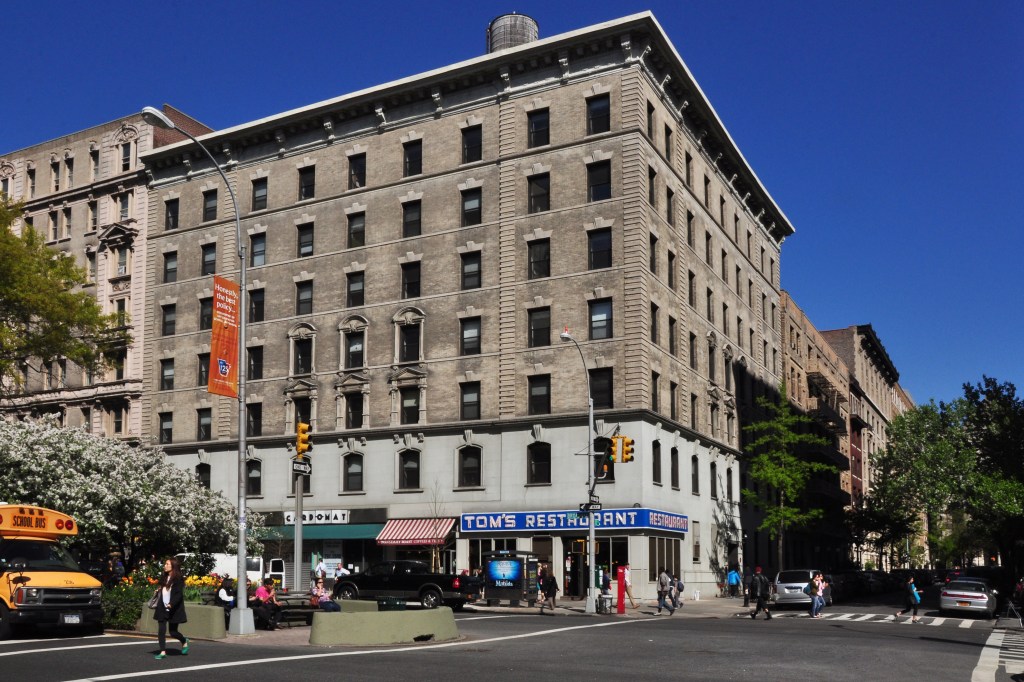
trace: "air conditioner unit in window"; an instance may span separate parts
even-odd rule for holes
[[[117,274],[120,275],[125,275],[127,271],[127,266],[125,265],[118,265],[117,270]]]

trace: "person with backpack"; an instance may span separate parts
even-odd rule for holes
[[[772,617],[768,607],[768,602],[771,592],[771,584],[768,578],[763,574],[760,566],[757,566],[751,581],[751,594],[756,600],[756,605],[755,610],[751,612],[750,617],[755,620],[757,615],[763,609],[766,615],[766,620],[771,620]]]
[[[661,566],[658,579],[658,609],[655,615],[661,615],[662,609],[667,609],[670,615],[674,614],[675,608],[672,604],[671,599],[671,593],[673,584],[673,580],[664,567]]]
[[[679,577],[673,576],[674,587],[673,598],[673,605],[678,608],[684,605],[684,598],[685,585],[681,575]]]
[[[736,598],[738,593],[738,589],[741,582],[741,577],[735,566],[727,573],[727,581],[729,592],[729,598]]]

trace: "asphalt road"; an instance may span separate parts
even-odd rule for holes
[[[194,642],[188,657],[177,656],[171,646],[167,660],[154,661],[155,640],[114,634],[90,638],[29,632],[0,644],[0,669],[5,680],[69,680],[138,679],[155,676],[194,680],[292,680],[329,679],[362,680],[446,680],[468,676],[487,680],[588,680],[620,675],[630,680],[821,680],[862,682],[866,679],[995,682],[1023,679],[1011,676],[1008,668],[979,666],[994,650],[986,644],[999,634],[1001,641],[1020,634],[994,629],[991,621],[927,617],[924,624],[892,623],[891,611],[881,606],[873,612],[835,606],[824,619],[812,620],[797,611],[780,613],[769,622],[747,618],[738,601],[690,605],[673,616],[654,617],[649,606],[622,616],[585,616],[565,609],[560,616],[540,616],[530,609],[457,613],[461,640],[449,643],[367,648],[313,648],[302,642],[309,629],[297,628],[248,641]],[[1003,649],[995,647],[997,665]],[[1024,650],[1024,636],[1016,639]]]

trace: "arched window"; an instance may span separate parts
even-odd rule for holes
[[[262,495],[262,462],[259,460],[248,460],[246,463],[246,494],[249,496],[258,496]]]
[[[718,497],[717,465],[716,463],[710,463],[710,495],[712,499],[717,499]]]
[[[728,468],[726,474],[726,488],[727,486],[726,495],[727,499],[731,504],[734,500],[733,485],[733,472],[731,468]]]
[[[699,472],[699,464],[698,457],[695,455],[691,457],[691,491],[693,495],[700,495]]]
[[[208,489],[211,489],[211,466],[206,463],[201,463],[196,466],[195,471],[199,484]]]
[[[481,487],[482,452],[479,447],[471,446],[462,447],[458,452],[458,487]]]
[[[364,482],[363,477],[363,455],[352,453],[343,457],[343,490],[346,492],[358,492],[363,491]]]
[[[551,454],[550,443],[535,442],[528,446],[528,452],[527,463],[528,467],[527,476],[527,484],[551,484]]]
[[[679,452],[677,447],[672,447],[670,453],[670,481],[673,489],[679,489],[680,481],[680,471]]]
[[[420,489],[420,452],[412,450],[405,450],[399,453],[399,478],[398,485],[399,489]]]

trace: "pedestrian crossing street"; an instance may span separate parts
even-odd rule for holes
[[[979,629],[992,627],[993,621],[981,619],[966,619],[951,617],[939,617],[919,616],[920,625],[931,626],[959,627],[965,629],[975,628]],[[892,624],[895,618],[893,614],[881,614],[843,613],[823,611],[821,620],[859,622],[882,623]],[[805,612],[772,611],[773,618],[801,618],[810,620],[810,616]],[[912,625],[919,628],[918,623],[912,623],[909,615],[898,618],[896,625]],[[735,615],[740,618],[749,618],[750,612],[744,611]],[[762,613],[757,619],[764,618]],[[1024,660],[1023,652],[1021,660]]]

